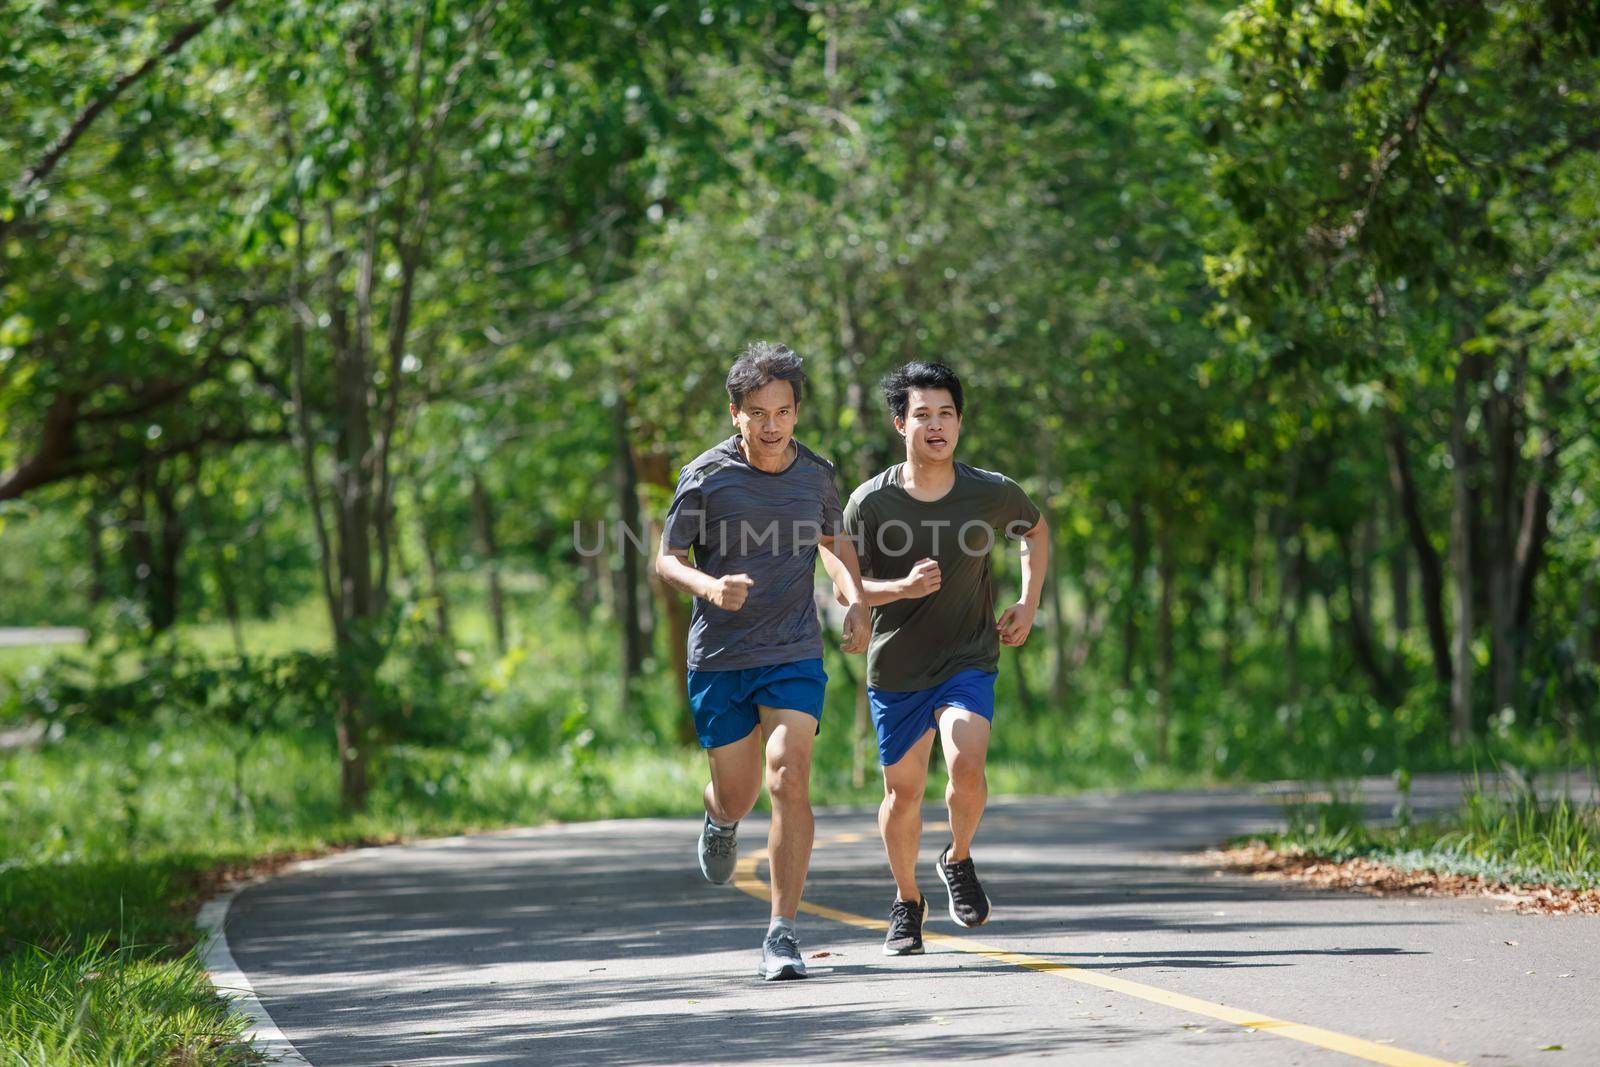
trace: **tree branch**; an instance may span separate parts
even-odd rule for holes
[[[43,181],[95,121],[122,93],[148,75],[160,61],[177,53],[192,39],[235,4],[237,0],[216,0],[209,13],[184,25],[157,51],[136,68],[119,76],[105,92],[86,106],[36,163],[24,171],[13,189],[18,196]]]

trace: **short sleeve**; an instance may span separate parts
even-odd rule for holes
[[[699,472],[686,469],[682,474],[663,524],[662,551],[681,550],[704,542],[706,520],[702,478]]]
[[[1001,514],[1002,519],[1001,527],[1006,537],[1013,539],[1019,539],[1028,531],[1034,528],[1040,520],[1041,512],[1019,485],[1010,478],[1005,478]]]
[[[842,524],[845,535],[851,542],[857,554],[860,573],[865,577],[872,577],[875,573],[876,563],[871,551],[871,543],[866,530],[867,523],[862,511],[862,497],[853,495],[845,505],[842,515]]]
[[[820,518],[823,538],[835,537],[843,531],[844,525],[836,483],[830,473],[822,478],[821,497],[821,511]]]

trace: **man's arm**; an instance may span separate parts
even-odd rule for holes
[[[701,598],[724,610],[737,611],[743,606],[753,582],[746,574],[733,574],[715,579],[689,563],[687,549],[670,549],[659,552],[654,563],[655,572],[667,584],[692,596]]]
[[[938,563],[930,558],[925,558],[917,563],[905,578],[883,580],[863,578],[864,600],[869,607],[878,607],[904,599],[917,599],[931,594],[940,588],[941,578]],[[847,605],[843,592],[836,589],[836,595],[840,604]]]
[[[1021,563],[1023,578],[1022,598],[1006,609],[997,623],[1001,644],[1018,647],[1023,644],[1031,630],[1039,604],[1048,563],[1050,547],[1049,531],[1046,521],[1042,518],[1022,536]]]
[[[867,613],[867,597],[859,571],[859,561],[852,541],[847,537],[822,538],[818,545],[825,571],[833,581],[838,599],[849,609],[843,622],[841,648],[845,653],[859,653],[866,649],[870,636],[870,620]]]

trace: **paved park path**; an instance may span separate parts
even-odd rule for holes
[[[693,820],[638,820],[519,830],[344,854],[244,890],[233,903],[226,930],[233,955],[282,1032],[315,1067],[366,1065],[548,1065],[750,1063],[894,1063],[1007,1060],[1175,1064],[1473,1063],[1478,1064],[1600,1064],[1600,919],[1513,914],[1484,899],[1383,898],[1305,890],[1215,872],[1184,857],[1227,836],[1280,821],[1282,803],[1266,789],[994,801],[975,852],[996,907],[990,925],[964,932],[949,921],[930,863],[941,844],[932,807],[924,843],[924,890],[935,903],[925,957],[884,958],[880,930],[893,892],[870,812],[822,813],[800,935],[814,977],[803,982],[761,984],[753,975],[765,916],[764,819],[747,819],[738,884],[709,887],[695,868]],[[1458,788],[1452,779],[1420,781],[1415,802],[1420,810],[1450,805]],[[1384,814],[1393,796],[1367,782],[1375,814]]]

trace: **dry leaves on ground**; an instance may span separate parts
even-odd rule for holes
[[[1204,862],[1221,870],[1321,888],[1353,890],[1375,895],[1484,896],[1501,901],[1504,909],[1528,913],[1600,915],[1600,889],[1572,889],[1542,884],[1507,884],[1473,876],[1427,871],[1408,871],[1362,857],[1340,862],[1296,851],[1278,851],[1257,840],[1243,846],[1205,853]]]

